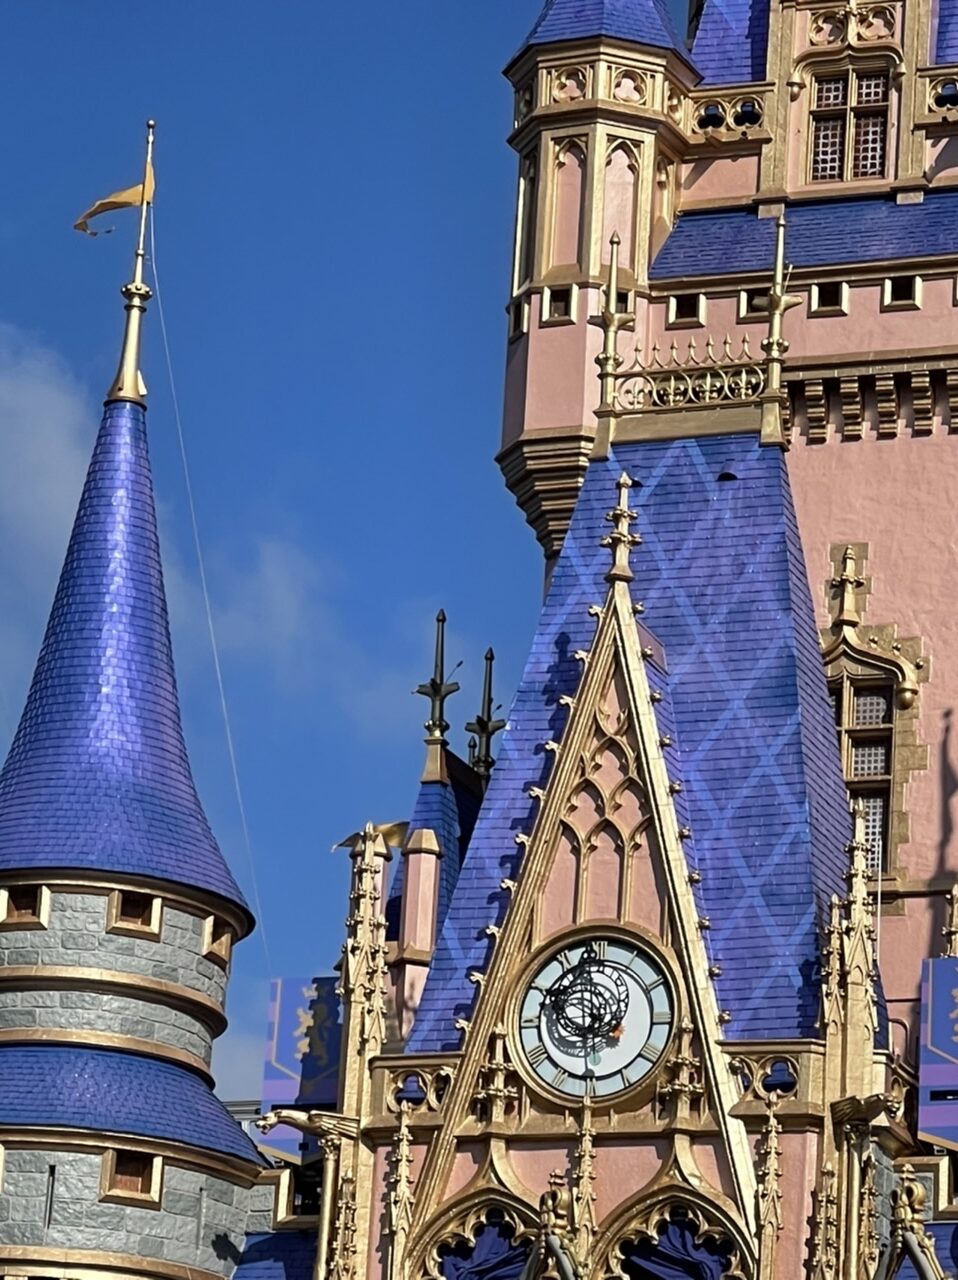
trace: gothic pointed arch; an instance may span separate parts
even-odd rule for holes
[[[898,875],[900,847],[909,841],[909,820],[906,805],[906,787],[912,772],[927,767],[927,747],[918,741],[920,685],[928,679],[928,664],[920,637],[899,638],[895,624],[873,623],[865,617],[871,582],[865,575],[869,547],[864,543],[840,543],[831,547],[832,572],[827,587],[832,624],[822,632],[823,660],[834,711],[845,780],[853,800],[861,800],[865,808],[866,838],[872,851],[870,869],[873,874]]]
[[[529,1258],[538,1223],[538,1216],[532,1207],[503,1187],[479,1186],[446,1206],[427,1223],[422,1233],[420,1247],[412,1250],[408,1275],[413,1280],[519,1280]]]
[[[643,1189],[615,1215],[597,1242],[592,1280],[619,1280],[624,1276],[632,1280],[671,1280],[680,1275],[695,1280],[746,1280],[752,1275],[747,1237],[734,1212],[721,1203],[721,1197],[708,1195],[677,1180],[668,1179],[653,1189]]]

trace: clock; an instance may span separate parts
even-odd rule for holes
[[[518,1036],[527,1064],[540,1081],[562,1094],[574,1098],[610,1096],[639,1084],[661,1059],[672,1033],[675,1002],[668,972],[652,951],[640,943],[612,936],[578,940],[553,953],[536,971],[521,998],[518,1014]]]

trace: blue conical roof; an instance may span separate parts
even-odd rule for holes
[[[183,737],[171,648],[144,412],[139,404],[117,400],[105,408],[48,625],[23,715],[0,778],[0,872],[55,868],[156,878],[214,893],[246,909],[246,905],[213,836],[196,792]]]
[[[548,0],[543,11],[523,45],[527,46],[577,39],[604,36],[646,45],[675,49],[688,56],[683,42],[674,28],[664,0]]]

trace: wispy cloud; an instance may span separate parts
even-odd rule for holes
[[[251,530],[242,542],[204,548],[216,632],[229,684],[237,678],[266,681],[271,694],[292,702],[315,697],[349,718],[352,731],[362,740],[405,737],[419,716],[408,691],[427,674],[435,600],[406,600],[387,625],[380,617],[358,617],[348,603],[344,570],[333,561],[267,529]],[[0,731],[8,741],[32,670],[91,450],[98,410],[92,396],[58,356],[11,326],[0,324]],[[178,666],[187,680],[199,669],[209,671],[210,652],[204,605],[193,553],[183,530],[178,538],[164,538],[164,565]],[[448,650],[453,661],[466,646],[451,632]]]

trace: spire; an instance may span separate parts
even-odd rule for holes
[[[136,381],[140,322],[148,291],[141,281],[146,204],[143,200],[134,281],[126,288],[128,319],[119,373],[105,408],[26,706],[0,777],[0,872],[54,868],[167,881],[214,894],[236,905],[250,925],[248,909],[211,832],[195,788],[183,736],[170,639],[141,385]]]
[[[506,727],[506,720],[494,719],[492,680],[495,655],[491,646],[486,652],[483,691],[481,709],[476,718],[465,726],[466,732],[474,736],[476,751],[472,751],[472,737],[470,741],[470,762],[487,786],[495,761],[491,751],[494,737]]]
[[[606,514],[605,519],[613,525],[613,532],[602,539],[602,545],[612,549],[614,563],[604,577],[611,584],[617,581],[630,582],[634,577],[630,563],[630,553],[632,548],[641,544],[641,536],[630,532],[630,526],[637,518],[636,514],[630,510],[628,496],[629,490],[633,485],[632,479],[623,470],[617,483],[618,501],[616,508]]]
[[[141,193],[138,237],[134,260],[133,278],[120,290],[126,301],[126,319],[123,344],[117,373],[106,397],[106,402],[123,401],[144,405],[147,392],[139,367],[142,320],[152,293],[144,281],[145,248],[147,221],[153,193],[152,172],[152,160],[156,122],[147,120],[145,169]]]
[[[641,44],[676,50],[688,60],[688,53],[672,22],[666,4],[661,0],[548,0],[538,20],[524,43],[522,48],[554,42],[604,36]]]
[[[436,617],[436,631],[434,672],[430,679],[416,688],[415,693],[430,699],[430,718],[425,722],[427,751],[427,764],[421,781],[447,781],[443,755],[447,743],[445,735],[450,726],[445,717],[445,701],[458,691],[460,686],[457,682],[447,682],[445,676],[444,632],[447,619],[444,610],[440,609]]]

